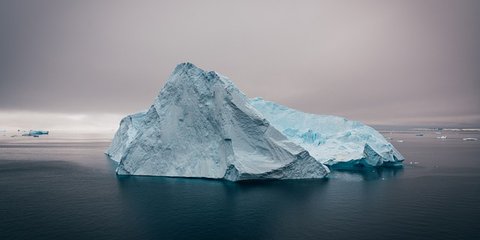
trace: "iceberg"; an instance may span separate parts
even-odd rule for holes
[[[39,137],[41,135],[48,135],[49,133],[49,131],[39,130],[31,130],[27,133],[22,134],[22,136],[28,136]]]
[[[31,130],[30,129],[29,134],[34,135],[48,135],[49,133],[49,131],[39,130]]]
[[[262,179],[293,179],[324,178],[329,172],[329,168],[309,154],[305,148],[291,140],[275,127],[266,116],[253,107],[250,100],[226,77],[214,71],[207,72],[190,63],[184,63],[177,66],[148,110],[130,115],[123,118],[111,144],[106,153],[111,159],[118,162],[116,173],[120,175],[140,175],[223,179],[231,181]]]
[[[334,169],[350,170],[368,167],[378,167],[401,166],[404,158],[380,133],[371,127],[356,121],[351,121],[341,117],[324,115],[318,115],[301,112],[273,102],[267,101],[261,98],[254,98],[250,100],[250,104],[254,107],[269,120],[272,125],[287,137],[291,141],[307,150],[311,156],[320,162]]]

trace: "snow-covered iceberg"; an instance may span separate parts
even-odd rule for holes
[[[259,98],[253,98],[249,102],[268,119],[272,126],[279,130],[290,140],[304,148],[317,160],[327,165],[337,169],[355,169],[374,166],[401,166],[404,158],[381,134],[374,129],[366,125],[356,121],[351,121],[341,117],[334,116],[318,115],[305,113]]]
[[[120,175],[144,175],[225,179],[233,181],[256,179],[288,179],[323,178],[329,173],[328,168],[309,154],[304,148],[290,140],[279,131],[258,111],[250,103],[249,99],[235,87],[229,79],[213,71],[207,72],[188,62],[177,66],[151,107],[146,111],[127,116],[121,122],[110,147],[106,150],[106,154],[119,163],[116,172]]]

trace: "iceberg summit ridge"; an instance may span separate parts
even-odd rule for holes
[[[226,77],[213,71],[205,71],[190,63],[182,63],[177,66],[148,110],[127,116],[121,120],[119,128],[105,154],[118,163],[116,171],[117,175],[139,175],[222,179],[233,181],[264,179],[297,179],[324,178],[329,172],[328,166],[382,166],[388,163],[401,163],[404,157],[374,129],[360,123],[333,116],[322,116],[303,113],[259,98],[249,99]]]

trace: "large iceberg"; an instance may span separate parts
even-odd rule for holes
[[[188,62],[177,66],[151,107],[146,111],[127,116],[122,120],[113,140],[106,153],[112,159],[118,162],[117,175],[143,175],[224,179],[232,181],[259,179],[287,179],[324,178],[329,172],[327,167],[309,154],[306,149],[288,138],[274,127],[267,118],[252,106],[248,98],[234,86],[229,79],[213,71],[207,72]]]
[[[304,148],[317,160],[335,169],[356,169],[375,166],[401,166],[404,158],[381,134],[374,129],[366,125],[356,121],[351,121],[341,117],[334,116],[318,115],[305,113],[259,98],[250,99],[250,103],[266,117],[274,127],[280,131],[290,140]]]

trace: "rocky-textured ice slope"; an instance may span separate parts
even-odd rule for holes
[[[290,140],[306,149],[311,155],[319,161],[334,168],[347,169],[375,166],[394,166],[401,165],[404,158],[383,136],[374,129],[357,121],[350,121],[342,117],[318,115],[305,113],[259,98],[250,99],[250,103],[266,117],[274,127],[283,133]]]
[[[128,116],[123,119],[110,147],[106,152],[112,160],[118,161],[117,175],[146,175],[180,177],[222,178],[233,181],[255,179],[285,179],[322,178],[329,172],[328,168],[314,158],[301,146],[288,139],[274,127],[250,103],[247,97],[236,88],[231,81],[215,72],[206,72],[189,63],[185,63],[177,66],[151,107],[146,111]]]

